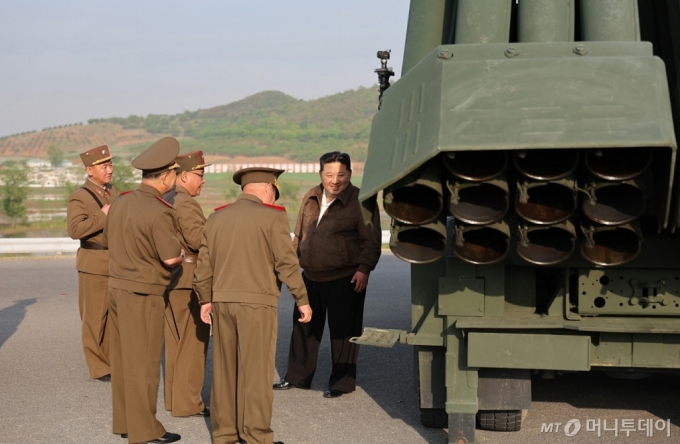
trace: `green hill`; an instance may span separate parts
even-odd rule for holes
[[[200,149],[208,154],[256,156],[280,156],[299,161],[317,160],[320,152],[338,150],[347,152],[358,161],[365,160],[371,121],[378,105],[376,89],[364,87],[314,100],[299,100],[277,91],[265,91],[227,105],[170,115],[131,116],[124,118],[89,119],[88,124],[72,125],[0,138],[0,155],[45,157],[47,148],[51,143],[73,154],[104,143],[127,152],[135,152],[161,136],[172,135],[181,141],[182,153]]]

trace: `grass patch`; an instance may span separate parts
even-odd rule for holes
[[[318,173],[284,173],[280,178],[281,196],[277,204],[286,207],[291,231],[294,227],[302,199],[307,191],[321,182]],[[240,187],[233,182],[231,173],[205,174],[206,181],[201,194],[197,199],[203,210],[206,217],[213,213],[215,208],[229,203],[233,203],[241,192]],[[30,222],[24,225],[17,225],[13,228],[8,224],[0,224],[0,237],[68,237],[66,222],[63,216],[52,220]],[[30,188],[26,204],[28,212],[38,212],[42,214],[56,213],[60,212],[65,213],[68,194],[66,187],[56,188]],[[357,175],[352,177],[352,183],[357,186],[361,185],[362,176]],[[51,195],[54,200],[42,200]],[[133,189],[137,188],[136,184]]]
[[[62,219],[54,219],[54,220],[30,222],[24,225],[17,224],[13,229],[10,224],[4,224],[0,225],[0,236],[4,237],[19,238],[53,237],[68,237],[68,231],[66,225],[66,221]]]

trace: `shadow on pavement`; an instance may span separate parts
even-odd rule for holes
[[[380,409],[391,418],[403,422],[427,442],[447,442],[448,432],[443,429],[427,428],[421,425],[414,380],[414,347],[398,343],[392,348],[361,346],[357,368],[357,388],[364,391]],[[364,311],[364,327],[391,328],[410,330],[411,314],[410,289],[410,266],[391,255],[385,255],[370,276]],[[286,373],[293,316],[291,297],[286,295],[279,306],[280,318],[276,362],[281,378]],[[320,348],[317,369],[312,386],[312,391],[319,391],[319,397],[327,385],[331,369],[329,330],[326,324]]]
[[[427,442],[447,442],[448,434],[445,429],[427,428],[421,424],[418,398],[415,385],[414,346],[397,343],[393,348],[362,346],[359,359],[357,383],[373,400],[383,410],[392,418],[400,420],[415,431]],[[377,267],[371,274],[365,308],[363,326],[368,327],[395,329],[411,331],[410,265],[390,255],[384,255]],[[377,293],[372,293],[371,285],[381,289],[379,298]]]
[[[14,305],[8,307],[0,310],[0,347],[15,333],[18,327],[25,317],[27,307],[35,303],[37,299],[34,298],[15,301]]]
[[[532,397],[534,402],[564,402],[580,409],[625,410],[637,411],[644,410],[662,419],[668,419],[676,426],[680,424],[680,411],[677,407],[677,395],[680,391],[680,376],[676,373],[656,373],[644,379],[617,379],[595,370],[588,372],[569,373],[550,379],[543,379],[535,376],[532,380]]]

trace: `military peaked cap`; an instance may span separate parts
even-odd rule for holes
[[[238,170],[233,177],[234,182],[242,187],[250,183],[269,183],[273,184],[276,190],[276,199],[279,199],[280,190],[277,179],[285,170],[261,167],[252,167]]]
[[[92,149],[87,151],[80,154],[81,159],[85,167],[89,167],[103,163],[113,159],[113,157],[110,153],[109,147],[107,145],[103,145]]]
[[[203,152],[199,150],[199,151],[194,152],[177,156],[175,160],[179,166],[178,173],[186,171],[189,172],[196,170],[202,169],[213,164],[206,164],[203,156]]]
[[[146,174],[154,174],[177,168],[178,164],[175,161],[180,149],[178,141],[172,137],[164,137],[139,154],[136,158],[132,160],[132,166],[143,171]]]

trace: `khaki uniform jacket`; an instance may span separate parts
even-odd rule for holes
[[[198,254],[200,247],[206,220],[201,207],[195,198],[191,197],[185,188],[177,184],[175,190],[165,194],[164,199],[173,206],[179,227],[178,239],[186,254],[194,256]],[[191,289],[196,265],[196,261],[191,262],[183,262],[180,269],[173,276],[169,289]]]
[[[376,266],[381,254],[381,243],[382,237],[378,210],[373,213],[372,223],[368,225],[364,223],[358,198],[359,188],[351,184],[330,204],[317,227],[322,200],[323,188],[321,184],[308,191],[303,199],[298,216],[294,233],[294,243],[304,275],[313,281],[324,282],[352,275],[358,271],[368,275]]]
[[[69,197],[67,205],[67,219],[68,233],[72,239],[78,239],[96,244],[101,244],[101,239],[107,216],[101,210],[94,198],[83,187],[93,192],[103,205],[111,204],[118,196],[117,190],[111,185],[106,185],[106,191],[89,180],[86,180],[82,187],[75,190]],[[109,254],[107,250],[96,250],[80,248],[77,253],[76,264],[76,269],[80,272],[98,275],[109,275]]]
[[[171,269],[164,265],[162,261],[179,257],[181,247],[176,235],[178,230],[177,221],[172,206],[160,198],[160,193],[153,187],[141,183],[137,190],[121,196],[111,206],[104,230],[102,244],[109,247],[109,287],[143,294],[164,295],[171,278]]]
[[[300,272],[299,265],[291,240],[287,216],[285,212],[264,205],[260,199],[250,194],[242,193],[236,202],[214,213],[208,218],[200,249],[194,281],[194,288],[202,302],[237,302],[277,306],[281,287],[281,282],[285,283],[299,306],[308,304],[307,292]]]

